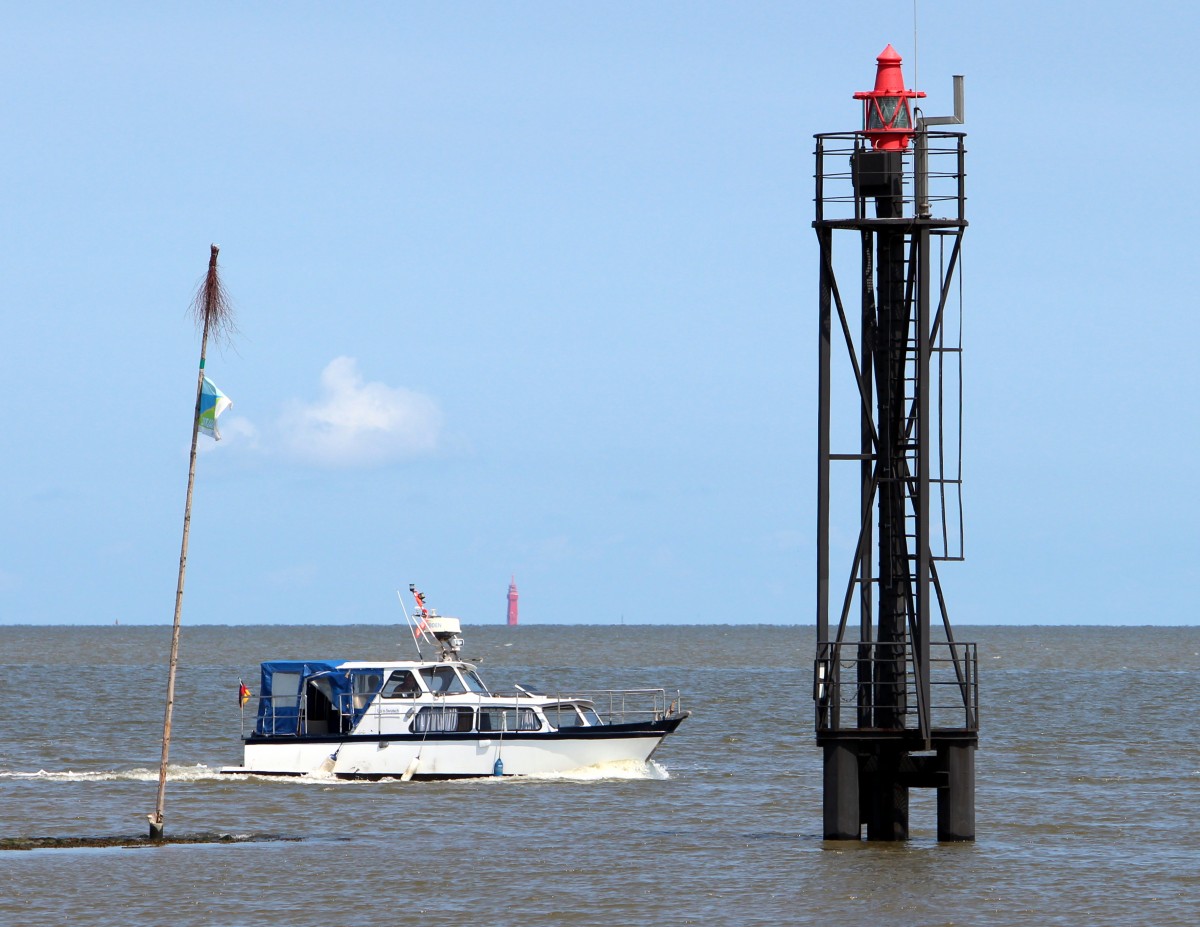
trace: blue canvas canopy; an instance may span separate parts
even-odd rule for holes
[[[335,705],[350,702],[351,680],[346,671],[339,671],[338,666],[346,661],[311,660],[307,661],[274,661],[261,663],[261,679],[256,731],[258,735],[296,735],[300,733],[299,728],[302,707],[301,696],[309,680],[320,678],[328,681]]]

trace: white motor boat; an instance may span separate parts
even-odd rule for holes
[[[435,642],[440,652],[437,660],[395,661],[274,661],[261,663],[261,682],[253,729],[244,735],[243,766],[222,768],[222,773],[293,776],[314,774],[348,778],[428,779],[557,773],[621,761],[648,761],[664,738],[691,714],[680,709],[678,692],[669,700],[664,689],[607,690],[566,695],[537,693],[518,686],[511,694],[490,691],[474,665],[458,658],[463,644],[459,620],[426,609],[423,595],[411,586],[417,602],[416,635]],[[249,691],[242,687],[243,704]]]

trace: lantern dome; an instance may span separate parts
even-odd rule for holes
[[[856,92],[853,97],[864,101],[864,119],[862,133],[871,140],[873,148],[880,150],[906,150],[913,134],[913,121],[908,99],[925,97],[926,93],[905,88],[901,65],[902,59],[890,42],[877,58],[877,72],[874,90]]]

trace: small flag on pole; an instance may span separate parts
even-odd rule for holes
[[[251,697],[250,691],[243,681],[239,680],[239,706],[244,707]]]
[[[232,406],[232,401],[208,378],[204,376],[200,405],[199,429],[203,433],[220,441],[220,436],[217,427],[217,419],[224,411]]]
[[[428,641],[431,637],[428,622],[430,614],[425,604],[425,595],[417,590],[414,584],[410,584],[410,590],[414,596],[416,607],[414,615],[415,626],[413,630],[414,640],[418,640],[423,635]]]

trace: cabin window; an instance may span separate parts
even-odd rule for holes
[[[407,670],[393,672],[386,685],[382,694],[384,698],[414,698],[419,696],[422,691],[419,683],[413,673]]]
[[[420,671],[430,691],[436,694],[442,695],[465,694],[467,690],[454,668],[449,666],[439,666],[428,668],[424,668]]]
[[[530,708],[513,708],[480,708],[479,713],[479,732],[490,732],[537,731],[541,729],[541,724],[535,712]]]
[[[291,708],[298,708],[301,677],[300,673],[275,671],[272,675],[271,681],[272,702],[274,709]]]
[[[544,705],[543,712],[550,726],[557,729],[583,726],[583,721],[576,707],[570,704]]]
[[[411,725],[411,731],[417,733],[448,732],[471,732],[473,725],[473,709],[465,707],[453,707],[427,706],[418,712]]]
[[[580,706],[580,710],[585,720],[592,726],[600,726],[604,723],[597,713],[592,708]]]
[[[373,694],[378,690],[382,677],[381,673],[373,671],[364,673],[362,672],[355,672],[352,677],[353,683],[353,689],[356,694],[365,694],[369,695]]]
[[[366,707],[374,696],[379,690],[382,679],[382,671],[371,670],[369,671],[356,671],[352,673],[353,706],[356,711],[360,711]]]

